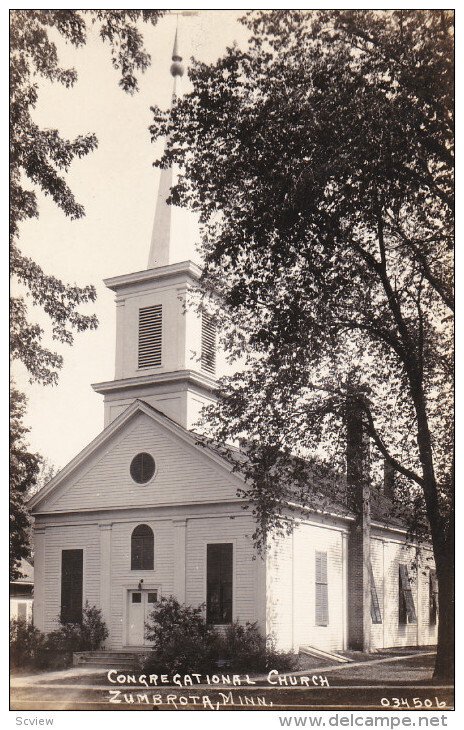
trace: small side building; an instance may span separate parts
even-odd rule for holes
[[[15,580],[10,582],[10,619],[15,620],[23,620],[28,624],[33,623],[33,599],[34,577],[34,567],[27,561],[22,558],[20,567],[21,576]]]

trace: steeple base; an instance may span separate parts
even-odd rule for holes
[[[165,373],[154,376],[143,376],[99,383],[92,386],[95,391],[104,395],[104,427],[108,426],[116,418],[136,399],[145,401],[162,412],[180,425],[189,430],[202,431],[198,422],[203,408],[215,402],[214,390],[216,383],[214,379],[202,374],[187,370],[170,373]]]

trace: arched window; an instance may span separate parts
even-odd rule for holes
[[[147,525],[143,524],[138,526],[133,530],[131,538],[131,570],[154,570],[154,535],[152,529]]]

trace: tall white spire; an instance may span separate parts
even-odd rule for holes
[[[166,201],[170,195],[171,189],[176,183],[177,175],[177,170],[171,167],[161,170],[160,174],[153,229],[147,269],[155,268],[195,257],[195,245],[198,234],[198,229],[195,216],[187,210],[173,205],[168,205]],[[180,83],[184,72],[184,68],[179,50],[178,27],[176,28],[170,72],[174,79],[172,99],[172,105],[180,93]]]

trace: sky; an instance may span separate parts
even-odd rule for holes
[[[98,314],[98,330],[77,334],[72,347],[53,342],[48,331],[43,344],[65,356],[57,387],[29,384],[27,371],[20,365],[13,364],[13,377],[29,399],[26,423],[31,429],[28,438],[31,449],[40,453],[56,468],[61,468],[94,438],[103,429],[103,398],[92,390],[91,383],[114,379],[115,331],[114,294],[101,282],[104,278],[147,268],[159,171],[151,164],[162,152],[162,141],[152,145],[148,129],[151,122],[150,105],[167,108],[170,102],[173,80],[169,72],[177,17],[168,14],[154,26],[141,24],[146,48],[152,57],[152,66],[139,78],[140,92],[131,97],[118,88],[118,76],[111,64],[109,48],[102,43],[94,29],[83,49],[78,50],[61,43],[58,47],[61,66],[77,68],[78,80],[73,89],[68,90],[58,84],[41,82],[34,118],[40,126],[58,129],[62,135],[69,138],[94,131],[99,141],[97,150],[72,164],[67,180],[78,201],[84,205],[86,216],[77,222],[67,219],[51,200],[39,193],[39,218],[21,225],[20,249],[39,263],[48,274],[53,274],[68,283],[95,284],[98,302],[80,309]],[[245,43],[249,32],[236,21],[244,11],[205,10],[179,20],[180,50],[186,67],[191,56],[206,62],[214,61],[234,42]],[[47,329],[47,319],[37,308],[29,305],[30,317]],[[183,86],[188,90],[188,81],[184,75]]]

